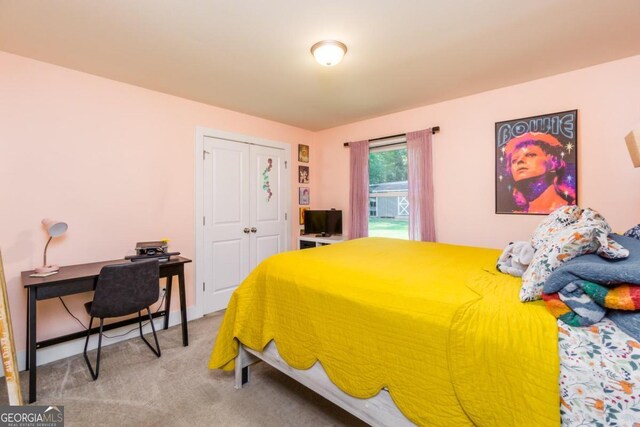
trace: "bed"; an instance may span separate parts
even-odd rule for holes
[[[261,359],[373,425],[485,426],[613,425],[620,420],[633,420],[640,408],[629,394],[629,384],[640,383],[636,360],[640,357],[640,345],[606,322],[593,328],[560,328],[541,300],[524,304],[519,301],[520,279],[499,273],[494,266],[500,252],[490,249],[379,238],[366,238],[308,250],[288,252],[271,257],[254,270],[233,295],[212,352],[209,367],[236,371],[236,387],[241,387],[247,380],[249,364]],[[597,377],[594,372],[608,372]]]
[[[351,397],[369,399],[386,392],[406,419],[418,425],[531,425],[559,425],[558,347],[556,322],[541,303],[522,304],[518,300],[519,280],[497,272],[495,265],[499,250],[378,238],[366,238],[314,249],[279,254],[263,262],[235,292],[230,302],[209,363],[210,368],[234,369],[236,358],[240,352],[240,343],[255,354],[260,354],[271,341],[276,345],[279,356],[288,366],[299,371],[308,370],[318,361],[333,384]]]

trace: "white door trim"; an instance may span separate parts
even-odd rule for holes
[[[204,293],[203,286],[205,274],[204,265],[204,249],[203,226],[204,209],[203,196],[204,184],[203,180],[204,169],[203,165],[204,137],[210,137],[243,143],[283,149],[290,168],[295,167],[291,162],[291,145],[283,142],[267,140],[262,138],[197,126],[196,131],[194,151],[195,170],[195,213],[194,222],[195,244],[195,311],[200,318],[204,313],[203,304]],[[291,169],[288,169],[288,185],[284,185],[284,197],[287,216],[286,224],[287,234],[285,241],[285,250],[290,250],[292,237],[291,232],[291,218],[293,218],[291,210]]]

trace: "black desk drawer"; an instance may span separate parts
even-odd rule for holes
[[[56,283],[49,285],[39,287],[32,290],[36,293],[36,299],[41,300],[86,292],[94,291],[97,281],[97,277],[92,278],[87,278],[71,282],[61,283]]]

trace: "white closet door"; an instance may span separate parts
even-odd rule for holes
[[[236,288],[246,277],[250,270],[250,211],[250,145],[209,137],[204,138],[203,198],[204,218],[203,217],[205,263],[204,314],[226,308],[231,295]]]
[[[287,223],[285,217],[286,207],[285,209],[284,185],[288,185],[285,154],[285,150],[257,145],[252,145],[250,150],[251,168],[251,203],[250,207],[251,227],[250,262],[251,269],[255,268],[264,259],[285,250],[285,244]]]

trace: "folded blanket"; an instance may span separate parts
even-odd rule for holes
[[[534,256],[529,266],[522,276],[522,288],[520,294],[520,300],[524,302],[540,299],[543,292],[544,283],[554,271],[568,261],[584,254],[596,253],[602,257],[610,259],[626,258],[629,254],[627,249],[610,238],[611,229],[605,218],[596,211],[588,208],[582,209],[577,206],[565,206],[551,213],[536,229],[531,239],[531,244],[535,250]]]
[[[625,332],[640,341],[640,240],[616,235],[610,235],[614,240],[629,250],[629,257],[617,260],[605,259],[593,254],[584,255],[569,261],[552,273],[544,284],[543,297],[548,308],[555,317],[572,326],[587,326],[600,321],[605,315],[613,321]]]

